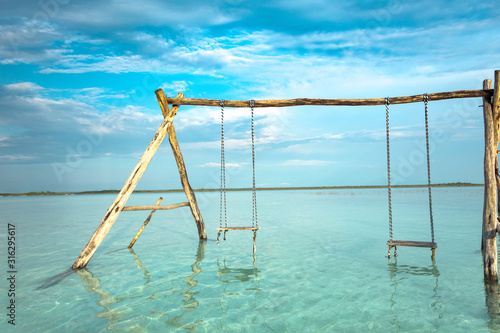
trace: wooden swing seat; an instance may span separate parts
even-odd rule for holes
[[[391,240],[387,242],[388,247],[389,246],[400,246],[417,247],[421,247],[430,248],[434,249],[438,247],[437,243],[431,242],[408,241],[404,240]]]
[[[260,227],[219,227],[221,228],[217,228],[217,230],[221,231],[238,230],[251,230],[255,231],[260,229]]]

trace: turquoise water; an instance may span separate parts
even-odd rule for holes
[[[215,240],[219,219],[218,193],[196,193],[206,223],[209,241],[198,242],[196,228],[188,207],[168,211],[158,211],[131,251],[126,247],[150,212],[123,212],[86,268],[75,273],[68,270],[96,228],[115,195],[0,198],[0,206],[4,222],[0,230],[2,258],[6,257],[7,222],[16,225],[16,332],[104,332],[111,330],[134,332],[284,332],[429,332],[488,332],[498,327],[498,292],[489,293],[487,301],[482,276],[480,247],[483,188],[441,188],[433,190],[435,232],[438,245],[435,262],[431,261],[429,249],[399,247],[397,259],[386,259],[388,232],[386,190],[286,191],[258,191],[259,230],[255,260],[252,254],[252,233],[248,231],[228,232],[228,239],[217,246]],[[424,189],[393,190],[394,239],[430,241],[427,193]],[[229,225],[249,225],[252,213],[251,192],[228,192]],[[160,194],[134,194],[126,205],[150,205],[156,202]],[[185,201],[183,193],[163,194],[163,205]],[[2,278],[0,305],[6,310],[8,281]],[[9,332],[13,328],[4,314],[0,320],[0,330]],[[6,260],[2,260],[2,271],[8,270]]]

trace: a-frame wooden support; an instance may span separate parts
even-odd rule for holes
[[[155,153],[168,133],[169,139],[178,167],[182,185],[188,200],[190,208],[197,226],[199,239],[207,239],[204,222],[198,207],[194,193],[188,182],[187,174],[183,159],[176,136],[173,124],[173,120],[177,113],[179,106],[174,104],[169,110],[167,98],[161,88],[155,92],[163,114],[164,119],[153,139],[145,151],[120,192],[115,200],[110,207],[96,230],[72,266],[73,269],[79,269],[85,267],[91,259],[97,248],[104,239],[121,212],[131,194],[134,190],[139,180],[146,170]],[[184,98],[183,94],[178,94],[176,98]]]

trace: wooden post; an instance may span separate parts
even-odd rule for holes
[[[497,149],[498,141],[495,143],[495,121],[491,102],[489,98],[483,98],[483,107],[485,142],[484,169],[484,181],[485,185],[484,196],[483,219],[483,235],[482,239],[484,274],[484,279],[485,283],[498,283],[497,253],[496,240],[497,216],[497,198],[495,168],[495,158]],[[491,89],[491,80],[483,80],[483,89]]]
[[[186,169],[181,151],[177,139],[174,125],[172,124],[169,130],[169,140],[173,153],[174,154],[179,172],[181,182],[187,198],[189,202],[191,211],[197,227],[200,240],[201,239],[207,239],[206,230],[203,219],[201,214],[193,191],[189,183]],[[162,89],[158,89],[155,93],[163,113],[164,117],[167,117],[169,111],[167,99]],[[181,93],[179,93],[176,98],[182,98],[185,96]]]
[[[497,150],[500,139],[500,70],[496,70],[494,80],[494,91],[492,103],[493,113],[495,128],[495,146]],[[500,198],[500,178],[498,174],[498,149],[495,155],[495,173],[497,184],[497,198]],[[500,212],[500,200],[496,200],[498,201],[498,212]]]
[[[500,140],[500,70],[496,70],[494,78],[494,91],[492,99],[492,104],[494,123],[494,128],[495,142],[496,144],[495,149],[496,152],[498,148],[498,144]]]
[[[492,115],[492,109],[491,98],[483,97],[483,112],[485,131],[484,129],[485,143],[484,171],[484,178],[487,174],[487,166],[486,159],[489,154],[487,154],[488,141],[487,138],[490,135],[486,127],[492,125],[493,119],[490,120],[489,116],[490,112]],[[486,232],[486,225],[485,220],[486,222],[485,215],[486,217],[487,199],[488,197],[486,187],[486,181],[485,183],[484,197],[483,212],[482,235],[481,244],[481,250],[483,254],[485,250]],[[487,79],[483,81],[483,87],[492,87],[491,80]],[[493,136],[492,140],[494,141],[494,134],[490,134]],[[492,126],[490,130],[493,132]]]
[[[146,170],[155,153],[163,140],[166,136],[179,107],[173,106],[160,126],[154,137],[130,175],[122,189],[115,200],[110,207],[96,230],[76,260],[73,265],[73,269],[79,269],[86,266],[100,244],[103,240],[118,217],[126,202],[135,188],[139,180]]]
[[[156,209],[153,209],[150,214],[141,227],[137,233],[134,238],[128,246],[128,248],[132,248],[135,243],[143,231],[144,229],[150,221],[152,217],[156,211]],[[164,198],[160,197],[156,204],[158,206],[161,202],[163,199]]]
[[[499,201],[500,195],[500,180],[498,164],[498,151],[497,154],[495,156],[495,174],[497,190],[497,219],[500,212],[500,199]],[[497,223],[497,225],[497,232],[499,232],[498,230],[499,228]]]

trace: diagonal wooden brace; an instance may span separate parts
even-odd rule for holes
[[[176,136],[174,125],[172,124],[169,129],[169,140],[179,171],[180,179],[191,209],[192,214],[197,226],[199,237],[201,239],[207,239],[206,230],[204,222],[201,214],[193,191],[189,183],[186,169],[181,151]],[[159,89],[155,92],[164,117],[167,118],[169,113],[169,109],[167,99],[162,89]],[[185,96],[181,93],[179,93],[176,98],[182,98]]]
[[[153,209],[135,236],[131,242],[128,246],[128,248],[132,248],[135,243],[139,237],[142,233],[144,229],[150,221],[156,211],[156,209]],[[163,199],[164,198],[160,197],[156,204],[157,207]]]

